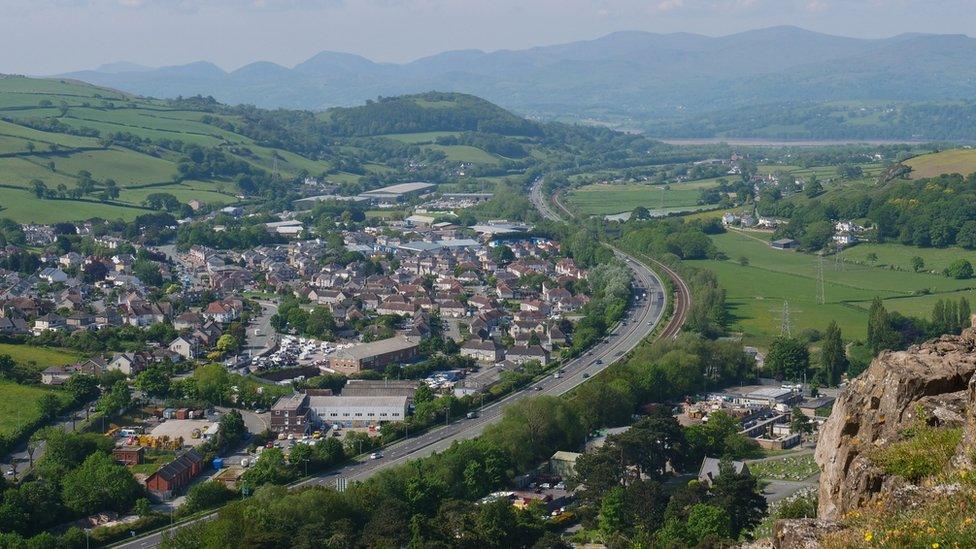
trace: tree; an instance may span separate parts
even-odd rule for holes
[[[101,510],[109,509],[123,511],[129,510],[142,492],[141,487],[126,468],[116,464],[108,455],[98,452],[90,456],[76,469],[67,473],[62,482],[62,497],[66,506],[80,514],[89,514]]]
[[[785,336],[775,338],[766,357],[766,364],[771,374],[776,377],[795,380],[803,379],[809,366],[809,352],[805,343],[796,338]]]
[[[876,253],[874,252],[869,252],[866,256],[866,260],[871,263],[876,263],[879,259]]]
[[[817,178],[816,174],[811,174],[809,178],[804,187],[804,192],[808,198],[813,198],[818,196],[824,192],[824,188]]]
[[[869,310],[868,326],[867,331],[867,343],[873,354],[876,354],[885,348],[890,348],[894,342],[895,334],[891,326],[887,312],[880,297],[875,297]]]
[[[821,349],[820,366],[820,376],[825,384],[833,386],[837,385],[840,381],[842,374],[847,371],[849,364],[843,342],[841,336],[841,331],[835,321],[831,321],[825,332]]]
[[[51,421],[56,418],[61,408],[61,402],[53,393],[45,393],[39,398],[38,403],[39,414],[42,419],[46,421]]]
[[[624,525],[628,523],[625,513],[624,490],[619,486],[610,490],[604,497],[600,507],[599,516],[599,527],[606,537],[615,533],[620,532]]]
[[[638,206],[632,211],[631,218],[637,220],[645,220],[650,219],[650,212],[646,207],[642,206]]]
[[[505,264],[515,259],[514,253],[510,247],[504,244],[500,244],[490,249],[491,250],[490,254],[493,261],[500,264]]]
[[[148,396],[154,398],[164,398],[169,394],[170,386],[169,374],[161,367],[156,366],[147,369],[137,375],[135,381],[135,386]]]
[[[47,189],[46,184],[42,181],[38,179],[33,179],[30,183],[35,194],[37,198],[45,198],[47,194]]]
[[[694,546],[706,540],[719,540],[731,538],[731,518],[725,509],[712,505],[700,503],[695,505],[690,509],[685,527],[686,540],[690,545]]]
[[[720,475],[713,480],[709,490],[712,496],[710,503],[724,509],[730,517],[730,529],[732,538],[738,538],[740,534],[758,525],[766,514],[767,503],[758,484],[758,479],[746,473],[735,473],[730,460],[723,460],[720,464]]]
[[[102,396],[97,403],[97,407],[101,412],[108,413],[116,413],[128,406],[131,401],[131,392],[127,384],[123,379],[115,382],[110,391]]]
[[[955,279],[969,279],[973,277],[973,266],[967,259],[957,259],[951,263],[944,271],[945,276]]]
[[[66,389],[71,393],[75,403],[80,403],[85,402],[95,397],[98,393],[98,383],[96,378],[90,375],[82,374],[76,374],[69,378],[65,385]]]
[[[915,256],[911,258],[910,264],[912,268],[915,272],[920,272],[925,268],[925,264],[924,259],[919,256]]]
[[[289,467],[281,450],[277,448],[270,448],[261,453],[255,464],[248,469],[241,478],[241,484],[251,490],[266,484],[272,484],[279,485],[284,484],[294,479],[295,475]]]
[[[193,486],[187,491],[186,500],[182,512],[189,514],[195,513],[207,509],[217,507],[235,497],[235,492],[227,487],[221,482],[212,480],[199,483]]]
[[[792,432],[806,434],[812,433],[813,427],[809,419],[797,406],[791,409],[791,421],[790,426]]]
[[[221,353],[226,353],[234,351],[237,349],[238,343],[234,337],[229,334],[222,334],[218,339],[215,346],[217,350],[223,352]]]
[[[960,330],[967,328],[972,326],[972,314],[970,305],[968,301],[965,297],[961,297],[957,308],[958,318],[958,326]]]

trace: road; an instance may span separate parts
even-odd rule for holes
[[[677,272],[667,265],[645,254],[640,254],[641,258],[652,263],[670,279],[675,289],[673,313],[668,324],[659,336],[659,339],[676,338],[687,318],[691,304],[691,295],[690,288]],[[541,187],[542,180],[540,179],[533,184],[530,197],[532,202],[545,218],[552,220],[560,221],[561,217],[553,210],[549,202],[544,198]],[[552,200],[567,217],[572,218],[573,214],[562,204],[557,193]],[[635,258],[621,252],[615,247],[608,244],[619,256],[624,255],[632,262],[636,262]]]
[[[247,329],[246,342],[245,348],[254,356],[260,355],[276,347],[276,333],[271,324],[271,317],[277,313],[278,307],[276,302],[268,300],[256,300],[256,302],[261,308],[261,312],[253,318]]]
[[[479,410],[477,417],[458,421],[391,445],[383,449],[383,458],[352,463],[341,468],[297,483],[294,487],[321,486],[336,486],[337,479],[342,478],[351,482],[365,480],[379,471],[447,449],[456,441],[477,438],[490,425],[500,421],[505,408],[526,398],[539,395],[560,396],[570,391],[621,358],[652,333],[664,315],[666,301],[652,297],[659,292],[664,295],[663,285],[657,274],[631,256],[615,248],[614,253],[634,271],[635,282],[647,290],[646,297],[635,301],[624,318],[607,337],[585,354],[565,363],[559,378],[551,375]],[[131,549],[139,549],[159,546],[164,530],[116,546]],[[532,188],[533,201],[544,217],[559,219],[542,197],[538,181]],[[681,328],[672,321],[662,333],[671,338]],[[676,311],[683,311],[690,301],[686,301]],[[194,521],[215,517],[215,512]]]

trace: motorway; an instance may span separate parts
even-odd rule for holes
[[[471,439],[481,435],[488,426],[499,421],[506,407],[531,396],[542,395],[558,396],[567,393],[624,356],[655,330],[664,315],[666,302],[663,284],[657,274],[631,256],[614,248],[615,254],[633,270],[635,283],[646,290],[645,297],[634,301],[623,320],[600,342],[583,355],[564,364],[559,378],[550,375],[498,401],[489,404],[480,409],[474,418],[461,420],[390,445],[383,449],[383,458],[351,463],[339,469],[310,478],[295,484],[295,488],[318,485],[335,487],[338,479],[345,479],[351,482],[365,480],[379,471],[447,449],[456,441]],[[115,546],[133,549],[155,547],[160,544],[164,532],[156,532]],[[532,200],[543,216],[552,219],[559,219],[541,195],[540,183],[536,182],[532,188]],[[682,323],[689,300],[680,305],[676,303],[675,314],[662,333],[662,337],[674,337],[682,325],[673,320],[678,317]],[[215,511],[193,521],[206,520],[216,515]]]

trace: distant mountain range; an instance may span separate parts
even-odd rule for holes
[[[372,98],[433,90],[471,93],[527,115],[551,118],[603,120],[640,127],[649,120],[698,115],[757,105],[835,101],[895,101],[910,102],[964,100],[976,97],[976,39],[961,35],[905,34],[883,39],[860,39],[827,35],[793,27],[774,27],[719,37],[682,33],[617,32],[598,39],[515,51],[450,51],[403,64],[377,63],[350,53],[323,52],[291,68],[268,62],[256,62],[229,73],[208,61],[154,69],[120,62],[93,70],[60,75],[153,97],[211,95],[222,102],[254,104],[258,106],[314,109],[357,104]]]

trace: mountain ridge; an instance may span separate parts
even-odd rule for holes
[[[315,110],[359,104],[367,99],[435,90],[473,94],[518,112],[539,118],[636,120],[639,125],[651,119],[791,101],[820,102],[854,100],[929,101],[964,100],[976,95],[976,65],[969,62],[976,54],[976,39],[963,35],[908,33],[885,38],[855,38],[831,35],[790,26],[776,26],[716,37],[680,32],[619,31],[593,39],[517,50],[450,50],[401,64],[375,62],[357,54],[323,51],[290,68],[261,60],[229,72],[207,61],[148,70],[83,71],[61,75],[152,97],[210,95],[226,103],[245,103],[267,108],[281,107]]]

